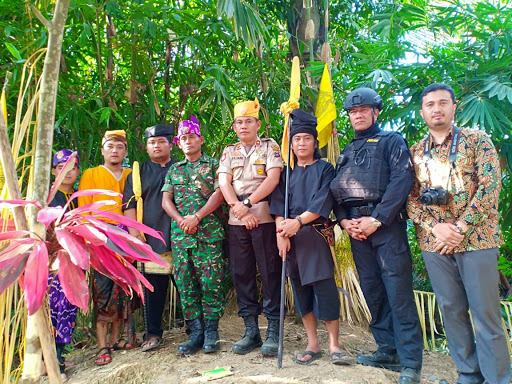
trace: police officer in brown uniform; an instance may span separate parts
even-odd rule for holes
[[[276,227],[270,212],[268,197],[279,182],[280,174],[283,167],[279,145],[272,139],[260,139],[257,133],[262,124],[258,117],[260,106],[257,99],[235,105],[233,127],[240,141],[233,145],[227,146],[223,152],[218,170],[220,188],[230,207],[229,223],[229,237],[230,251],[229,260],[239,308],[238,315],[244,318],[246,329],[244,337],[232,346],[233,353],[245,354],[260,346],[262,355],[277,356],[278,341],[281,261],[276,244]],[[258,326],[258,315],[263,311],[268,321],[267,337],[263,344]],[[258,302],[259,295],[256,280],[257,268],[261,275],[263,303]]]

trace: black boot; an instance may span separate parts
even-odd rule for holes
[[[246,330],[243,338],[239,341],[233,345],[232,350],[234,353],[243,355],[249,353],[255,348],[260,347],[262,343],[260,332],[258,326],[258,320],[256,316],[250,316],[244,318]]]
[[[365,366],[370,366],[378,368],[382,368],[387,369],[393,371],[399,372],[401,369],[399,358],[396,352],[392,353],[384,352],[378,350],[371,355],[367,355],[359,354],[356,358],[356,362]]]
[[[211,320],[207,319],[205,322],[204,337],[203,351],[206,353],[211,353],[220,350],[220,343],[218,331],[218,320]]]
[[[268,319],[268,326],[267,330],[266,339],[262,346],[261,350],[261,354],[267,356],[277,356],[278,352],[279,334],[279,320],[272,320]]]
[[[178,348],[177,352],[183,354],[190,355],[195,353],[199,349],[203,346],[204,338],[204,329],[203,322],[202,318],[197,318],[195,319],[186,321],[189,328],[191,332],[189,338],[182,344]]]

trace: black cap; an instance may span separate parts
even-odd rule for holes
[[[147,140],[152,137],[166,137],[170,142],[172,137],[174,132],[174,128],[172,124],[167,125],[163,124],[157,124],[157,125],[150,127],[145,130],[145,139]]]
[[[299,133],[305,133],[313,135],[316,140],[318,134],[317,129],[317,118],[313,115],[306,112],[300,109],[295,109],[291,112],[290,117],[292,120],[292,124],[290,130],[290,138]]]

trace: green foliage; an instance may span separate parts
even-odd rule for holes
[[[199,118],[206,141],[205,151],[217,157],[225,145],[235,139],[234,132],[230,129],[233,105],[238,101],[257,97],[261,100],[263,127],[261,135],[280,139],[283,120],[278,106],[288,99],[290,67],[290,41],[298,38],[300,18],[292,2],[225,0],[214,2],[203,0],[168,1],[113,0],[106,2],[91,0],[77,0],[71,4],[64,39],[55,132],[55,146],[79,149],[83,169],[101,162],[98,142],[106,129],[124,129],[128,132],[129,162],[146,159],[143,138],[144,128],[159,123],[177,123],[193,114]],[[419,0],[364,2],[346,0],[329,4],[328,42],[333,49],[332,76],[339,117],[336,124],[341,146],[351,140],[353,134],[342,106],[345,95],[357,86],[369,86],[378,90],[385,103],[379,119],[389,127],[403,132],[410,144],[416,141],[427,131],[419,114],[419,94],[424,87],[435,81],[447,81],[455,90],[458,101],[457,124],[486,130],[492,138],[503,160],[503,190],[501,206],[504,231],[512,225],[511,190],[512,139],[510,133],[512,117],[512,8],[499,0],[460,3],[456,0],[441,3]],[[13,124],[23,65],[38,50],[46,45],[47,33],[26,2],[16,0],[0,4],[0,52],[0,84],[8,71],[14,74],[8,98],[9,125]],[[314,112],[318,84],[323,67],[316,57],[314,62],[303,62],[301,107]],[[36,4],[44,15],[50,15],[53,3],[43,1]],[[39,79],[42,62],[34,67],[34,78]],[[316,1],[321,13],[325,12],[324,2]],[[174,148],[173,155],[181,158],[181,152]],[[320,27],[323,34],[325,26],[322,19]]]

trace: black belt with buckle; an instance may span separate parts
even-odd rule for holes
[[[238,196],[237,196],[239,201],[242,201],[249,198],[251,196],[249,195],[240,195]],[[269,198],[267,195],[266,197],[260,200],[259,202],[266,201],[270,200],[269,199]]]
[[[351,207],[347,207],[347,209],[349,217],[354,217],[371,216],[376,207],[372,204],[370,205],[359,206]]]

